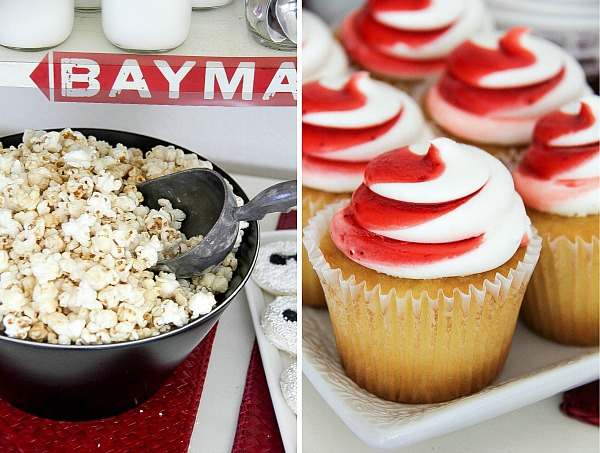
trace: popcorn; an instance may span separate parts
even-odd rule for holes
[[[62,224],[61,226],[64,236],[72,238],[77,241],[82,245],[87,246],[90,242],[90,227],[97,222],[97,217],[90,214],[83,214],[78,217]]]
[[[213,272],[189,280],[179,279],[169,273],[154,274],[146,269],[162,258],[182,252],[200,241],[201,237],[187,238],[179,231],[186,214],[164,199],[159,201],[160,209],[152,210],[143,205],[143,197],[135,186],[139,182],[188,168],[212,168],[211,163],[200,161],[197,155],[187,154],[173,147],[158,146],[147,152],[120,144],[113,146],[69,129],[59,132],[25,131],[20,147],[0,148],[0,333],[11,337],[55,344],[102,344],[148,338],[181,326],[210,312],[217,303],[214,294],[226,291],[237,265],[233,251]],[[243,231],[239,232],[235,250],[239,247]]]
[[[193,295],[189,302],[189,307],[192,312],[192,319],[197,319],[200,315],[209,313],[216,304],[214,294],[200,292]]]

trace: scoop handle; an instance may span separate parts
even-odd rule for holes
[[[297,204],[297,181],[292,180],[273,185],[262,191],[246,204],[237,209],[234,215],[237,221],[249,221],[260,220],[270,213],[277,212],[287,212]]]

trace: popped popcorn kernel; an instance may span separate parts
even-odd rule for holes
[[[158,146],[147,152],[119,144],[113,145],[65,128],[61,132],[25,131],[22,144],[17,147],[0,148],[0,333],[11,337],[53,344],[91,345],[148,338],[181,326],[210,312],[216,305],[215,295],[226,291],[237,265],[235,251],[239,248],[246,223],[242,222],[234,250],[214,271],[191,279],[177,279],[175,275],[163,272],[156,275],[147,269],[159,260],[183,252],[201,241],[202,236],[187,238],[180,230],[185,214],[166,199],[159,200],[159,209],[151,209],[143,205],[143,196],[136,188],[136,183],[189,168],[212,168],[212,164],[172,146]],[[244,203],[237,196],[238,206]]]

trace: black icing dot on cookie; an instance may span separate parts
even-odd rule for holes
[[[278,265],[286,265],[287,261],[287,260],[292,259],[297,260],[297,254],[291,255],[271,254],[269,259],[270,263]]]
[[[282,312],[283,319],[289,322],[296,322],[297,320],[297,313],[295,310],[287,309]]]

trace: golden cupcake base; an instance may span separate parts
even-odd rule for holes
[[[534,272],[524,300],[522,310],[523,318],[528,326],[544,337],[563,344],[586,346],[599,345],[600,318],[599,309],[600,296],[599,291],[599,262],[598,215],[583,217],[564,217],[528,209],[528,213],[542,238],[542,250],[539,262]]]
[[[368,269],[350,260],[336,248],[328,233],[329,222],[338,205],[328,207],[313,218],[305,232],[305,242],[310,260],[318,275],[325,294],[340,359],[346,373],[357,385],[384,399],[408,403],[431,403],[445,401],[477,392],[495,379],[505,363],[525,289],[538,257],[541,240],[535,235],[527,248],[520,248],[508,262],[494,270],[470,276],[423,280],[395,278]]]
[[[327,307],[324,294],[317,275],[310,264],[305,247],[302,247],[302,304],[304,305],[323,308]],[[316,212],[322,209],[327,205],[351,197],[352,193],[335,193],[327,192],[302,186],[302,229],[308,225],[308,219],[312,217]]]

